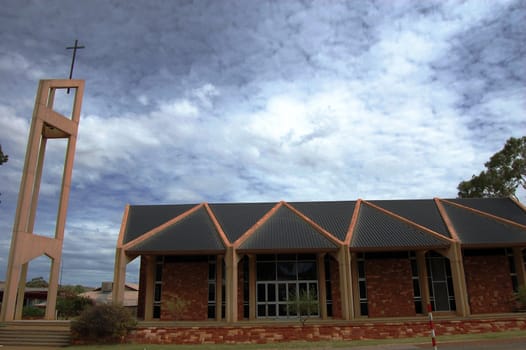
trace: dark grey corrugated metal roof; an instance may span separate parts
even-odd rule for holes
[[[461,208],[454,205],[442,202],[447,213],[463,245],[486,245],[505,244],[526,244],[526,229],[522,229],[516,226],[502,222],[472,211],[468,209]]]
[[[337,249],[336,245],[316,230],[287,207],[281,206],[273,215],[251,234],[249,238],[240,245],[239,250],[282,250],[323,249]]]
[[[127,243],[140,236],[187,211],[196,206],[196,204],[184,204],[180,205],[138,205],[130,206],[123,239],[123,243]]]
[[[235,241],[244,233],[248,230],[270,210],[277,204],[275,203],[235,203],[231,204],[211,204],[209,205],[223,230],[225,234],[231,243]]]
[[[446,237],[451,238],[451,236],[442,218],[434,200],[430,199],[423,199],[421,200],[382,200],[368,201],[374,204],[394,213],[422,226],[423,226]]]
[[[359,216],[353,234],[350,248],[375,249],[384,248],[388,249],[405,248],[411,248],[415,249],[433,247],[445,247],[449,246],[449,242],[417,228],[409,224],[394,218],[364,203],[360,207]]]
[[[222,251],[225,249],[217,231],[205,208],[201,208],[188,216],[168,227],[162,230],[146,240],[130,248],[129,251],[142,252],[153,252],[157,251],[166,252],[183,253],[188,251],[193,252],[201,251],[205,252],[216,251]]]
[[[308,217],[324,229],[340,240],[344,242],[349,228],[356,203],[356,201],[335,201],[333,202],[293,202],[289,204]]]
[[[447,199],[447,200],[466,206],[500,217],[516,222],[523,225],[526,225],[526,212],[523,210],[509,198],[463,198],[461,199]]]

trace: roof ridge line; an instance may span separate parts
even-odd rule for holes
[[[345,241],[344,242],[345,245],[350,247],[351,242],[358,219],[359,213],[363,200],[360,197],[357,201],[353,211],[350,224],[347,232]]]
[[[329,232],[320,226],[310,218],[287,202],[283,202],[284,206],[286,207],[299,217],[304,221],[310,225],[317,231],[321,234],[326,238],[330,240],[334,243],[338,245],[344,245],[344,242],[340,240]]]
[[[395,219],[403,222],[426,232],[438,238],[446,241],[450,243],[456,242],[452,239],[444,236],[426,227],[416,223],[408,219],[390,211],[384,208],[380,207],[365,200],[364,199],[363,203],[388,215]]]
[[[228,238],[224,232],[217,219],[212,209],[206,201],[204,204],[205,208],[209,217],[212,221],[223,243],[226,247],[232,247],[233,244],[228,240]]]
[[[126,229],[126,225],[129,213],[130,208],[130,204],[128,203],[125,208],[121,222],[121,226],[119,232],[117,243],[117,248],[122,248],[124,244],[123,242],[124,240],[124,233]]]
[[[161,231],[166,228],[180,221],[188,216],[192,214],[204,206],[204,203],[201,203],[175,217],[156,227],[138,237],[122,246],[123,250],[127,250],[148,239],[154,236]]]
[[[482,211],[478,209],[472,208],[468,206],[453,202],[450,201],[446,199],[439,199],[442,201],[451,205],[458,207],[462,209],[465,209],[481,216],[489,218],[507,224],[526,230],[526,225],[521,224],[516,222],[496,215]]]
[[[235,241],[232,244],[232,248],[236,249],[244,242],[263,224],[283,205],[284,201],[283,200],[279,202],[278,202],[253,225]]]
[[[454,226],[452,221],[441,202],[441,199],[437,197],[436,196],[433,200],[446,227],[449,232],[454,240],[457,242],[462,242]]]

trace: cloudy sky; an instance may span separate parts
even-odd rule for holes
[[[112,279],[114,250],[125,205],[173,203],[390,199],[455,197],[457,184],[482,170],[484,162],[510,138],[526,134],[526,1],[518,1],[274,1],[57,1],[4,0],[0,9],[0,144],[10,160],[0,167],[0,280],[4,277],[31,115],[39,79],[68,77],[72,52],[65,49],[77,39],[86,48],[78,51],[74,77],[86,80],[64,249],[61,283],[93,285]],[[65,143],[54,139],[48,146],[35,232],[52,236]],[[48,276],[49,260],[41,257],[30,264],[29,277]],[[128,267],[128,281],[137,281],[137,262]]]

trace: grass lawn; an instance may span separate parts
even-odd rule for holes
[[[351,348],[357,346],[388,344],[432,343],[430,338],[418,337],[420,338],[389,339],[379,340],[345,341],[303,342],[273,343],[275,344],[247,344],[225,345],[208,344],[200,345],[161,345],[139,344],[113,345],[70,346],[64,349],[71,350],[92,350],[96,349],[103,350],[163,350],[171,349],[180,350],[224,350],[265,349],[269,350],[286,349],[325,349]],[[510,331],[505,332],[448,336],[437,337],[438,345],[442,342],[461,341],[493,339],[501,339],[522,337],[526,337],[526,331]]]

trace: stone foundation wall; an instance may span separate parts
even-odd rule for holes
[[[365,262],[369,317],[397,317],[416,316],[414,305],[414,294],[411,273],[411,267],[409,259],[372,259]]]
[[[510,274],[510,270],[508,260],[506,256],[493,255],[495,256],[466,256],[464,259],[464,265],[469,301],[472,314],[498,313],[511,312],[513,306],[511,302],[511,298],[513,290]]]
[[[351,322],[344,324],[308,325],[302,326],[298,324],[270,325],[203,326],[167,326],[143,327],[139,324],[138,328],[129,334],[128,341],[137,343],[152,344],[224,344],[255,343],[259,344],[295,341],[323,341],[379,339],[419,337],[429,337],[429,325],[427,320],[422,319],[418,321],[383,322]],[[469,319],[447,320],[435,320],[436,335],[439,340],[441,335],[469,334],[519,330],[526,330],[526,316],[522,315],[516,317],[485,319],[481,320]]]

